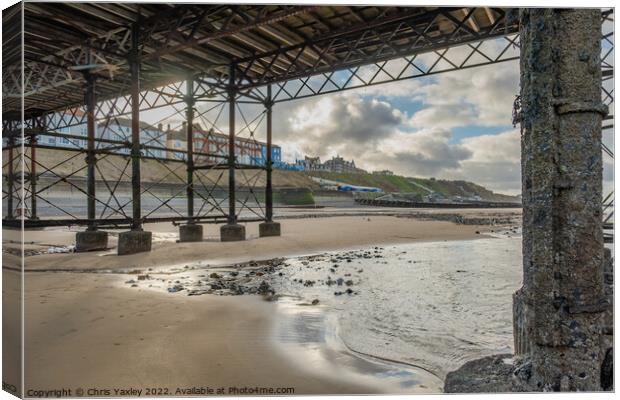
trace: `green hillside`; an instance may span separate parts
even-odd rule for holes
[[[276,169],[273,173],[273,187],[278,188],[308,188],[313,191],[320,189],[319,184],[310,178],[313,176],[354,185],[379,187],[386,192],[410,193],[424,196],[430,193],[423,186],[448,197],[479,195],[483,200],[513,202],[520,201],[515,197],[495,193],[475,183],[464,181],[453,181],[382,175],[345,173],[285,171]],[[54,166],[53,178],[70,177],[83,180],[86,176],[85,157],[71,150],[51,150],[42,148],[37,151],[37,160],[40,170]],[[185,164],[177,161],[164,162],[144,159],[141,163],[141,178],[144,183],[183,184],[185,177]],[[130,172],[123,173],[123,168],[129,161],[128,156],[113,156],[100,157],[97,166],[97,180],[102,173],[110,183],[119,180],[129,182],[131,178]],[[202,170],[195,172],[197,185],[202,181],[209,185],[217,181],[220,186],[226,187],[228,183],[227,170]],[[265,173],[249,172],[238,172],[238,186],[245,186],[248,178],[258,187],[265,185]]]
[[[441,194],[447,197],[460,196],[467,196],[478,195],[483,199],[489,201],[494,201],[515,202],[519,201],[517,197],[496,193],[474,183],[466,181],[454,181],[406,177],[395,175],[381,175],[349,173],[319,172],[307,172],[310,176],[320,177],[324,179],[347,183],[354,185],[378,187],[387,192],[414,193],[424,196],[430,193],[427,190],[415,184],[416,183]]]

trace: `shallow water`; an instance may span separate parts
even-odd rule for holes
[[[413,365],[429,370],[443,379],[446,373],[457,368],[466,361],[492,354],[512,351],[512,295],[520,286],[522,277],[520,237],[422,243],[372,248],[372,258],[358,258],[359,252],[349,253],[350,262],[333,258],[340,253],[328,253],[325,257],[288,259],[284,277],[273,275],[271,282],[277,293],[291,294],[307,304],[317,299],[322,307],[333,316],[340,339],[347,348],[362,355]],[[353,281],[351,286],[324,283],[339,278]],[[312,286],[304,286],[300,281],[317,281]],[[334,295],[351,288],[353,294]]]
[[[265,280],[275,291],[283,318],[276,329],[277,341],[285,343],[335,350],[330,353],[317,353],[318,360],[339,353],[340,360],[351,366],[360,365],[354,358],[348,358],[347,354],[355,353],[366,371],[372,370],[375,377],[387,376],[393,384],[406,388],[429,389],[437,387],[437,381],[419,369],[425,370],[440,379],[467,361],[493,354],[512,351],[512,295],[522,284],[521,236],[518,230],[493,233],[494,237],[474,240],[416,243],[331,252],[318,255],[236,265],[215,266],[201,263],[148,272],[143,278],[132,276],[125,284],[142,288],[167,291],[174,295],[237,294],[237,287],[243,287],[242,293],[255,295],[258,286]]]
[[[339,324],[335,313],[325,312],[325,306],[301,306],[291,298],[285,297],[278,300],[279,318],[275,319],[274,339],[277,349],[281,350],[292,362],[296,362],[300,368],[318,372],[329,377],[336,377],[343,381],[357,382],[381,393],[404,394],[439,393],[443,390],[443,381],[430,372],[407,365],[385,361],[351,352],[343,343],[339,331]]]

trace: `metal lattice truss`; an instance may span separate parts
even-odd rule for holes
[[[375,85],[385,83],[398,81],[503,62],[518,60],[519,56],[519,39],[517,33],[496,39],[490,39],[467,44],[404,57],[311,76],[287,81],[275,84],[275,102],[280,102]]]
[[[410,9],[389,17],[383,17],[368,21],[358,16],[363,25],[352,28],[346,28],[331,32],[301,43],[239,60],[235,63],[238,69],[237,82],[240,87],[255,87],[271,83],[288,81],[322,73],[331,73],[335,71],[345,69],[349,70],[372,63],[376,65],[382,62],[412,55],[440,50],[444,52],[450,47],[475,42],[471,49],[480,48],[480,42],[507,35],[514,32],[514,23],[510,23],[505,10],[485,9],[486,24],[481,24],[480,19],[481,9],[472,8],[462,9],[439,8],[420,15],[416,9]],[[260,73],[253,73],[253,66],[260,66]]]
[[[602,18],[601,64],[602,70],[602,98],[603,104],[608,105],[609,113],[604,119],[602,128],[603,136],[603,142],[602,144],[604,156],[614,160],[614,152],[605,142],[610,140],[612,147],[614,142],[614,117],[613,113],[614,107],[614,17],[613,9],[603,11]],[[614,205],[614,192],[613,190],[607,194],[603,200],[603,220],[605,228],[613,231]],[[606,242],[613,242],[613,233],[604,232]]]
[[[24,31],[15,28],[21,21],[14,7],[2,14],[5,32],[3,71],[3,132],[5,159],[3,195],[9,205],[5,213],[10,222],[23,215],[27,226],[84,225],[95,228],[139,227],[146,222],[171,221],[176,223],[272,220],[271,179],[271,109],[274,103],[514,60],[520,56],[516,10],[486,7],[430,7],[327,6],[69,3],[23,3]],[[613,23],[612,10],[603,12],[603,102],[613,103]],[[22,35],[25,45],[21,52],[11,51]],[[25,119],[20,120],[22,100]],[[270,157],[264,160],[264,144]],[[185,148],[176,145],[185,138]],[[68,194],[59,202],[58,193]]]
[[[137,34],[140,54],[142,87],[151,88],[182,80],[189,75],[201,74],[207,78],[227,82],[231,64],[235,67],[235,85],[240,89],[265,85],[369,64],[501,37],[517,32],[517,22],[512,9],[481,7],[447,7],[443,8],[407,7],[290,6],[167,4],[129,4],[69,3],[24,3],[24,48],[25,109],[27,113],[78,106],[83,100],[78,89],[85,80],[85,72],[101,78],[102,97],[117,95],[128,82],[132,39]],[[21,91],[17,84],[22,68],[18,55],[5,61],[3,80],[4,110],[19,109],[19,102],[14,101]]]
[[[614,16],[613,9],[605,10],[602,14],[602,24],[601,61],[603,85],[602,91],[603,97],[602,99],[604,104],[611,106],[614,100],[613,89],[613,75],[614,67],[613,63],[614,57]]]
[[[17,181],[4,191],[4,197],[13,199],[5,215],[16,217],[24,216],[32,226],[88,224],[101,228],[122,228],[132,224],[131,199],[126,192],[132,180],[130,151],[132,144],[128,117],[132,109],[130,96],[119,96],[96,104],[94,115],[97,126],[95,139],[95,179],[99,183],[94,200],[97,213],[95,223],[85,216],[83,207],[75,207],[90,198],[85,183],[88,166],[88,151],[84,136],[70,133],[71,129],[85,126],[87,118],[86,105],[25,120],[24,163],[20,162],[20,143],[21,124],[5,121],[4,131],[9,141],[5,147],[14,161],[4,164],[5,176],[24,177],[23,193]],[[139,108],[143,112],[157,112],[159,118],[153,123],[140,125],[140,156],[144,177],[139,183],[143,212],[140,222],[188,221],[186,197],[190,186],[194,197],[191,221],[212,222],[226,221],[229,216],[229,174],[228,141],[230,126],[230,98],[216,86],[204,81],[195,81],[190,94],[186,82],[180,82],[141,92]],[[257,90],[251,90],[253,99],[240,92],[234,95],[236,137],[244,143],[236,155],[234,168],[238,170],[235,186],[236,196],[234,214],[237,221],[261,221],[266,218],[264,203],[265,166],[256,163],[259,138],[265,139],[265,95]],[[174,148],[170,137],[186,136],[186,118],[190,106],[193,114],[193,130],[192,179],[187,176],[188,152],[187,148]],[[63,140],[64,147],[46,144],[42,139]],[[46,209],[46,216],[55,218],[41,220],[36,209]],[[59,201],[60,193],[70,193],[68,201]]]

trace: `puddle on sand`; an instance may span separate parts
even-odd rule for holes
[[[509,236],[463,241],[417,243],[371,248],[362,253],[352,251],[327,254],[320,257],[287,259],[284,277],[274,276],[271,283],[276,292],[296,296],[304,303],[316,303],[335,316],[339,336],[346,347],[359,354],[364,354],[380,359],[421,367],[441,377],[470,360],[512,350],[512,294],[520,287],[522,278],[521,239],[512,232]]]
[[[297,361],[300,367],[323,373],[327,376],[336,376],[340,379],[363,383],[385,393],[401,394],[441,393],[443,388],[443,381],[429,372],[413,366],[389,362],[354,353],[344,345],[339,336],[337,315],[326,312],[325,307],[310,307],[300,304],[298,297],[281,297],[277,303],[279,313],[282,317],[275,320],[274,339],[278,343],[277,347],[288,357]],[[295,357],[296,352],[303,352],[303,357]]]

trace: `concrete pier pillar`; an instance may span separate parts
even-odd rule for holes
[[[195,223],[188,224],[179,226],[179,242],[199,242],[203,240],[203,226]]]
[[[259,237],[281,236],[281,230],[280,223],[271,221],[265,221],[267,222],[260,223],[259,226]]]
[[[152,233],[147,231],[132,230],[119,233],[117,253],[119,256],[151,251],[152,237]]]
[[[75,251],[80,252],[102,250],[106,249],[108,245],[108,233],[103,231],[93,230],[87,230],[85,231],[76,233],[76,244]]]
[[[521,97],[523,232],[523,286],[515,297],[516,324],[520,350],[524,351],[515,375],[518,388],[533,391],[601,391],[601,367],[604,356],[601,346],[601,322],[603,314],[609,307],[603,292],[602,170],[601,121],[606,109],[601,103],[601,68],[600,63],[601,9],[538,9],[521,9]]]
[[[240,224],[227,224],[220,227],[221,240],[222,242],[233,241],[241,241],[245,240],[246,236],[245,226]]]

